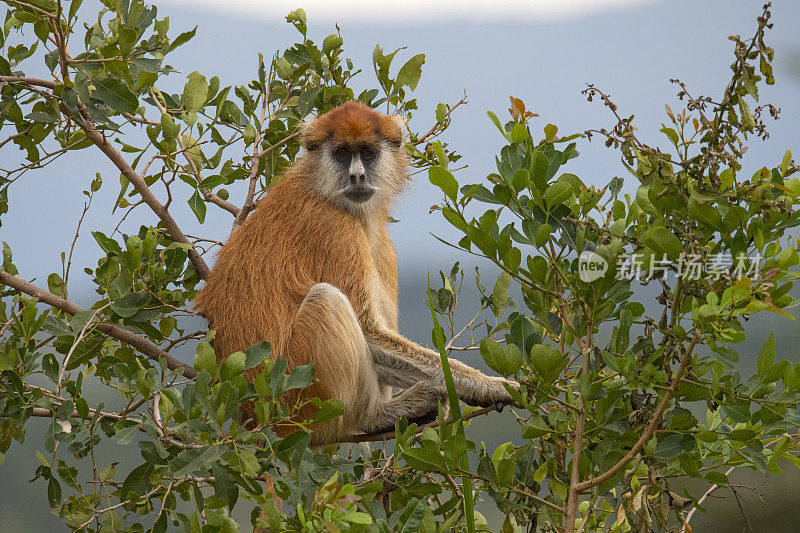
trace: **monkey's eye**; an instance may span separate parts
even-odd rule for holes
[[[350,151],[346,147],[342,146],[335,150],[333,154],[336,159],[341,162],[345,162],[350,158]]]
[[[377,150],[370,146],[366,146],[361,149],[361,156],[363,160],[369,161],[373,159],[377,156]]]

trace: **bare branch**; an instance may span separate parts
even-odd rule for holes
[[[27,3],[16,0],[3,0],[9,3],[37,12],[46,16],[49,18],[53,18],[55,15],[45,10]]]
[[[65,290],[67,292],[67,287],[74,249],[79,236],[80,230],[85,216],[92,203],[93,194],[89,194],[89,201],[84,203],[84,207],[78,222],[75,234],[69,252],[67,264],[65,269],[63,281]],[[66,292],[65,295],[69,295]]]
[[[395,431],[388,431],[374,434],[363,434],[351,435],[347,437],[330,442],[320,443],[320,445],[325,445],[339,443],[347,443],[370,442],[390,440],[396,437]],[[482,408],[463,415],[460,420],[466,421],[476,417],[485,415],[493,411],[502,411],[506,405],[500,403]],[[430,423],[419,426],[414,436],[419,436],[426,427],[435,428],[441,424],[438,419]],[[448,424],[453,424],[453,419],[449,416],[444,422]]]
[[[416,146],[424,142],[429,138],[435,133],[436,129],[442,125],[438,120],[429,131],[412,143]],[[448,110],[445,114],[444,120],[447,121],[452,112],[460,106],[466,103],[468,103],[466,94],[465,92],[465,96],[459,101],[448,109]]]
[[[57,86],[55,82],[42,79],[26,77],[12,76],[0,76],[0,82],[9,83],[20,83],[28,85],[38,86],[48,88],[52,90]]]
[[[15,138],[19,137],[23,137],[27,135],[33,127],[35,125],[31,124],[26,129],[21,132],[12,135],[2,141],[0,141],[0,148]]]
[[[290,140],[298,136],[301,132],[297,131],[278,142],[263,150],[255,154],[251,159],[251,167],[249,179],[250,179],[247,197],[242,209],[234,222],[234,230],[238,228],[244,221],[249,214],[255,207],[254,197],[259,165],[262,157],[276,148],[280,147]]]

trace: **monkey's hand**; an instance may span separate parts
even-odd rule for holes
[[[470,386],[464,387],[459,391],[459,397],[468,404],[484,407],[488,407],[496,404],[509,405],[514,403],[514,399],[508,391],[506,387],[507,386],[518,390],[520,386],[518,382],[507,378],[487,376],[474,369]]]

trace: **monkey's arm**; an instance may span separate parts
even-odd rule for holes
[[[382,328],[371,328],[364,332],[374,361],[378,367],[379,377],[388,384],[404,387],[408,387],[422,380],[428,380],[440,387],[444,387],[444,379],[439,353],[421,346],[390,330]],[[491,377],[459,361],[449,358],[448,360],[453,377],[457,395],[468,404],[487,406],[497,402],[511,403],[512,399],[505,387],[504,383],[516,388],[517,382],[499,377]]]

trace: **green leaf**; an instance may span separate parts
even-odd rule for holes
[[[775,343],[774,334],[771,332],[766,342],[760,351],[758,358],[758,375],[763,378],[771,367],[774,360],[776,347]]]
[[[196,190],[192,197],[187,201],[190,207],[195,214],[198,220],[201,224],[204,223],[205,218],[207,210],[204,200],[200,194],[199,190]]]
[[[311,403],[318,409],[314,417],[310,422],[312,424],[316,424],[325,422],[344,413],[345,407],[344,403],[338,399],[322,400],[318,398],[312,398]]]
[[[457,203],[458,182],[449,171],[440,166],[436,165],[429,168],[428,172],[429,176],[429,181],[434,185],[438,187],[450,198],[453,203]]]
[[[542,151],[536,150],[532,157],[532,167],[530,171],[531,179],[537,190],[542,191],[544,190],[547,182],[547,174],[549,166],[549,161]]]
[[[343,39],[339,35],[335,34],[329,34],[324,40],[322,49],[325,54],[329,55],[335,50],[343,45]]]
[[[425,448],[411,448],[403,451],[403,457],[411,468],[427,472],[447,473],[447,468],[444,458],[439,452]]]
[[[791,150],[786,150],[782,159],[780,170],[782,176],[785,178],[792,159],[792,154]]]
[[[522,364],[522,355],[518,347],[514,344],[510,344],[503,346],[490,338],[486,337],[481,342],[479,348],[482,357],[489,367],[502,375],[507,376],[513,375],[518,371]]]
[[[293,24],[302,35],[305,36],[307,32],[307,20],[305,11],[301,7],[290,12],[286,17],[286,21]]]
[[[300,365],[294,368],[291,373],[287,378],[284,387],[284,391],[295,389],[308,387],[313,382],[314,376],[314,372],[313,363],[305,365]]]
[[[663,127],[659,130],[667,136],[672,144],[677,146],[679,142],[679,137],[677,132],[672,128],[665,126],[661,126]]]
[[[508,136],[505,131],[496,114],[491,111],[487,111],[487,115],[495,125],[501,133],[502,135],[508,139]]]
[[[234,352],[225,359],[222,364],[220,375],[222,381],[227,381],[242,374],[245,368],[245,354],[242,352]]]
[[[420,532],[428,507],[424,500],[414,498],[409,501],[403,509],[394,513],[391,518],[389,524],[391,531],[399,533],[415,533]]]
[[[421,68],[425,61],[425,54],[417,54],[408,60],[399,70],[396,79],[397,86],[408,86],[412,91],[415,90],[422,74],[422,68]]]
[[[149,478],[155,468],[155,464],[148,461],[132,470],[123,483],[122,488],[122,497],[127,499],[127,495],[130,491],[140,496],[149,492],[152,488]]]
[[[62,297],[66,296],[64,285],[64,283],[60,275],[56,273],[52,273],[47,277],[48,288],[50,292]]]
[[[52,509],[56,508],[61,502],[61,497],[62,493],[60,485],[55,476],[51,476],[48,481],[47,494],[49,504]]]
[[[731,431],[728,435],[730,439],[740,441],[747,441],[751,440],[757,436],[757,434],[754,430],[750,429],[746,429],[738,429]]]
[[[361,512],[356,511],[352,511],[342,516],[342,519],[348,522],[358,524],[362,524],[367,525],[372,523],[372,518],[368,514]]]
[[[296,108],[301,117],[305,117],[307,115],[313,110],[315,101],[322,88],[319,86],[313,86],[309,88],[299,96]]]
[[[233,478],[229,474],[226,468],[216,462],[212,466],[212,473],[215,479],[214,485],[215,489],[214,493],[216,497],[226,501],[230,510],[233,509],[238,499],[239,489]]]
[[[168,49],[170,53],[178,47],[187,42],[196,35],[197,26],[191,30],[186,32],[181,33],[177,38],[171,42]]]
[[[499,313],[499,311],[506,307],[509,298],[510,292],[511,277],[507,272],[503,271],[498,278],[494,286],[492,293],[492,301],[494,309]]]
[[[515,171],[512,180],[512,185],[515,191],[520,192],[524,190],[528,185],[530,181],[530,175],[527,169],[519,169]]]
[[[693,197],[689,197],[688,210],[689,216],[712,227],[713,229],[718,230],[722,228],[722,220],[719,210],[713,205],[700,203]]]
[[[535,439],[553,431],[545,421],[541,414],[537,412],[528,420],[522,425],[522,437],[528,439]],[[537,477],[541,472],[543,476],[547,469],[547,463],[544,461],[536,472]]]
[[[251,346],[245,350],[245,370],[253,368],[259,365],[271,356],[271,347],[270,343],[266,341],[262,341]]]
[[[526,128],[523,124],[519,123],[515,123],[512,128],[511,135],[511,141],[514,143],[519,143],[527,140],[529,136]]]
[[[728,478],[724,473],[715,471],[711,471],[705,475],[705,479],[710,482],[722,486],[726,486],[729,482]]]
[[[129,318],[135,316],[150,300],[150,295],[145,292],[133,292],[127,294],[124,296],[113,301],[110,306],[112,311],[119,316],[125,318]]]
[[[161,125],[164,138],[172,140],[176,139],[180,129],[176,123],[171,115],[167,113],[163,113],[160,120]]]
[[[675,457],[680,453],[684,451],[689,451],[693,449],[695,445],[695,439],[693,435],[677,433],[669,435],[656,445],[654,456],[658,461],[666,462]]]
[[[750,417],[749,401],[745,403],[727,404],[723,405],[723,408],[726,414],[733,422],[740,423],[749,421]]]
[[[208,92],[209,88],[205,76],[196,71],[188,75],[188,80],[185,85],[181,100],[182,105],[187,112],[194,113],[202,109],[208,96]]]
[[[194,359],[194,366],[197,371],[205,370],[213,376],[216,369],[216,358],[214,350],[209,342],[205,341],[198,345]]]
[[[552,230],[551,225],[547,223],[542,223],[538,228],[536,232],[535,241],[536,246],[540,248],[544,246],[548,241],[550,237]]]
[[[548,384],[554,382],[561,372],[566,366],[569,358],[564,354],[545,345],[540,345],[532,346],[530,355],[533,368]]]
[[[123,84],[119,80],[111,78],[105,78],[107,79],[95,80],[94,83],[98,97],[109,107],[117,111],[127,113],[135,113],[139,106],[137,97]]]
[[[683,247],[679,238],[670,231],[663,227],[656,227],[651,230],[648,236],[645,240],[646,244],[656,251],[666,254],[669,259],[674,259],[680,256]]]
[[[560,205],[565,201],[571,197],[573,193],[572,186],[568,183],[561,181],[557,181],[545,190],[544,198],[545,203],[549,210],[551,211]]]

